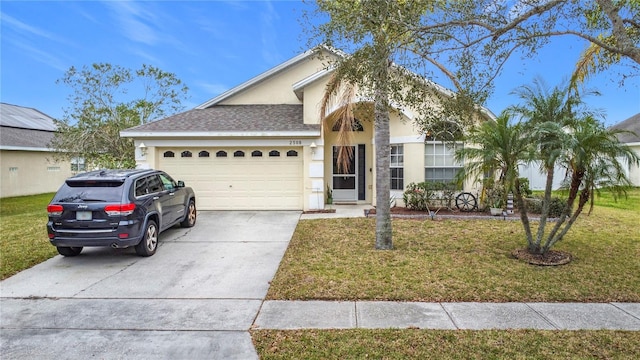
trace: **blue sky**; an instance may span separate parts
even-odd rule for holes
[[[60,119],[67,104],[68,87],[55,83],[70,66],[80,67],[97,62],[106,62],[134,69],[145,63],[176,74],[189,88],[189,99],[183,104],[190,109],[306,50],[306,39],[299,20],[306,5],[298,1],[149,1],[135,2],[113,1],[4,1],[0,3],[1,21],[1,38],[0,98],[2,102],[34,108]],[[529,84],[535,76],[540,76],[550,85],[554,86],[569,75],[585,43],[571,38],[557,38],[533,59],[512,58],[496,84],[496,90],[486,106],[496,114],[518,100],[509,92],[523,84]],[[630,68],[621,67],[598,75],[587,83],[590,88],[597,89],[604,95],[587,99],[591,106],[603,110],[607,115],[606,124],[611,125],[640,112],[640,78],[636,76],[619,85],[620,74],[628,72]],[[443,79],[433,79],[448,87]]]

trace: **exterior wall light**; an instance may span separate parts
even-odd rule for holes
[[[145,144],[142,142],[141,142],[138,147],[140,150],[141,157],[142,156],[146,156],[147,152],[147,148]]]

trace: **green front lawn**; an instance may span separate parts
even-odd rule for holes
[[[482,220],[393,220],[394,248],[391,252],[374,250],[375,218],[309,220],[300,221],[284,258],[268,292],[268,299],[383,300],[444,302],[457,301],[507,302],[512,301],[587,302],[640,302],[640,238],[638,234],[640,190],[636,189],[631,197],[612,206],[610,201],[605,202],[606,206],[597,206],[590,216],[582,216],[556,249],[570,252],[575,257],[570,264],[556,267],[532,266],[511,257],[512,250],[526,246],[520,221]]]
[[[49,243],[46,230],[47,216],[46,208],[54,193],[47,193],[38,195],[7,198],[0,199],[0,279],[4,279],[18,272],[33,266],[56,255],[58,250]]]

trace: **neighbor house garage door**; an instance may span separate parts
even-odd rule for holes
[[[303,206],[303,171],[302,148],[290,148],[158,148],[159,168],[167,172],[176,180],[182,180],[195,191],[198,209],[206,210],[301,210]]]

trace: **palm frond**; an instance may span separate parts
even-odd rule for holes
[[[333,129],[337,124],[338,128],[336,139],[336,144],[339,146],[338,151],[337,165],[339,171],[349,171],[349,159],[354,156],[353,149],[350,145],[353,143],[354,135],[353,129],[356,124],[356,119],[354,115],[356,91],[354,85],[334,74],[327,84],[320,108],[321,120],[321,126],[326,134]]]

